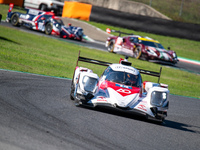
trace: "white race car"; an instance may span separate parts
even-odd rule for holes
[[[75,101],[75,106],[85,105],[94,107],[99,106],[105,106],[112,107],[126,111],[131,111],[135,112],[135,110],[144,114],[147,118],[151,118],[162,123],[167,115],[168,106],[169,104],[168,97],[169,99],[169,92],[167,84],[160,84],[159,81],[161,72],[154,72],[145,70],[137,69],[131,66],[131,63],[127,61],[127,57],[125,60],[122,59],[119,64],[113,64],[106,62],[101,61],[79,56],[77,61],[77,65],[75,69],[71,85],[70,98]],[[78,61],[82,61],[95,64],[101,65],[108,66],[105,70],[100,78],[91,70],[87,68],[78,67]],[[140,74],[141,73],[158,77],[158,83],[148,82],[146,81],[142,83],[142,78]]]

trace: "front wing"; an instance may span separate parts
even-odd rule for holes
[[[153,119],[161,121],[159,120],[161,120],[166,117],[167,117],[167,109],[169,108],[154,107],[148,104],[148,102],[144,99],[139,99],[130,107],[120,107],[115,104],[112,104],[110,100],[104,96],[99,96],[101,95],[97,96],[96,96],[90,100],[86,103],[85,102],[81,103],[83,106],[96,107],[100,106],[101,107],[109,107],[120,110],[127,112],[139,113],[143,115],[148,116]]]

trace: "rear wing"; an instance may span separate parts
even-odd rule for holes
[[[34,15],[38,15],[46,11],[39,10],[32,8],[26,7],[25,9],[27,13],[27,14]],[[10,2],[9,7],[8,13],[12,12],[13,8],[14,8],[14,4],[12,2],[11,4]]]
[[[160,82],[160,78],[162,70],[162,67],[160,67],[160,71],[159,72],[155,72],[141,69],[135,68],[138,70],[139,70],[140,73],[143,74],[154,76],[154,77],[158,77],[158,84]]]
[[[100,60],[92,59],[84,57],[81,57],[80,54],[80,50],[79,53],[77,61],[76,66],[78,66],[78,62],[80,61],[90,63],[104,66],[108,66],[112,64],[113,64],[113,63],[101,61]],[[160,71],[158,72],[151,71],[142,69],[136,68],[141,74],[149,75],[151,76],[158,77],[158,82],[159,84],[162,68],[163,67],[160,67]]]
[[[31,8],[27,7],[25,9],[27,12],[27,14],[33,15],[37,16],[35,15],[39,15],[43,13],[44,13],[44,11]]]
[[[107,33],[113,32],[118,33],[119,33],[119,36],[121,36],[121,34],[130,35],[135,35],[132,33],[128,33],[122,32],[119,30],[112,30],[108,28],[107,27],[107,31],[106,29]]]
[[[79,56],[78,59],[77,63],[79,61],[81,61],[91,63],[104,66],[108,66],[112,64],[112,63],[102,61],[88,58]]]

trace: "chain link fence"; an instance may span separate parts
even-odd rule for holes
[[[143,3],[148,5],[165,15],[174,20],[183,22],[194,23],[200,24],[200,0],[130,0],[133,1]]]

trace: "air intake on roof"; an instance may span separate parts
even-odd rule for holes
[[[121,63],[122,65],[131,66],[133,64],[130,62],[122,60]]]

